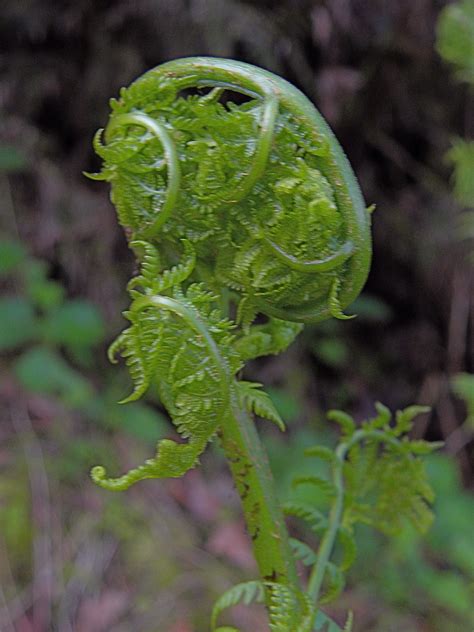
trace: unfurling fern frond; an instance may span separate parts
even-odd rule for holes
[[[303,518],[318,537],[319,544],[315,554],[315,560],[308,587],[309,594],[320,603],[326,603],[336,598],[344,586],[344,574],[353,564],[356,554],[356,545],[352,528],[355,522],[364,522],[386,533],[393,534],[399,532],[406,520],[420,531],[425,531],[431,522],[432,516],[430,505],[433,500],[433,493],[428,482],[421,456],[435,450],[440,445],[410,440],[406,434],[411,431],[415,416],[428,411],[427,407],[413,406],[396,413],[394,424],[389,409],[379,403],[376,405],[377,415],[361,424],[359,429],[351,417],[340,411],[331,411],[327,416],[340,425],[343,432],[341,441],[334,452],[325,447],[317,446],[306,450],[306,456],[325,461],[329,469],[328,477],[306,474],[295,478],[294,485],[309,484],[331,496],[331,506],[327,520],[317,507],[290,501],[285,507],[285,513]],[[307,551],[301,544],[293,545],[302,557],[311,557],[311,550]]]
[[[170,62],[151,70],[126,89],[122,89],[104,133],[98,133],[93,144],[104,162],[102,177],[111,183],[112,195],[121,223],[131,231],[134,242],[145,239],[159,243],[165,268],[172,267],[172,252],[183,238],[196,245],[196,281],[202,281],[204,269],[212,269],[216,284],[234,291],[240,322],[247,326],[258,313],[290,321],[308,322],[330,317],[345,317],[341,311],[357,296],[366,278],[370,261],[370,218],[347,160],[323,119],[301,93],[279,77],[242,63],[208,58],[192,58]],[[251,98],[240,105],[218,101],[226,88]],[[212,87],[212,95],[192,94],[182,97],[181,92]]]
[[[95,482],[108,489],[124,490],[134,482],[147,478],[173,477],[180,476],[193,466],[222,421],[229,402],[229,385],[231,376],[240,366],[237,356],[229,345],[230,339],[225,326],[215,327],[216,332],[212,335],[205,323],[212,323],[212,316],[208,313],[200,311],[192,301],[192,285],[187,295],[182,295],[179,300],[162,296],[141,296],[134,301],[127,315],[132,324],[119,338],[118,347],[114,346],[113,351],[119,350],[125,358],[135,383],[134,393],[126,401],[130,401],[141,395],[153,379],[163,402],[181,436],[189,441],[183,445],[167,439],[158,443],[156,456],[141,466],[116,479],[107,479],[103,468],[94,468],[92,475]]]
[[[244,63],[201,57],[170,61],[146,73],[112,101],[109,125],[94,138],[94,147],[104,162],[102,173],[91,177],[109,181],[118,216],[142,265],[139,273],[127,286],[133,303],[124,314],[130,325],[109,348],[111,361],[119,352],[126,361],[135,389],[124,402],[138,399],[153,384],[179,436],[179,442],[166,438],[158,443],[155,456],[119,478],[108,478],[102,466],[92,469],[92,478],[105,489],[125,489],[141,479],[180,476],[194,466],[208,443],[218,435],[230,465],[242,503],[262,581],[243,583],[224,594],[217,602],[211,619],[214,631],[236,632],[231,626],[216,627],[221,611],[240,602],[265,601],[271,632],[312,632],[326,627],[326,632],[342,632],[318,607],[343,589],[344,575],[356,556],[351,525],[360,520],[388,532],[396,531],[407,518],[422,530],[429,524],[432,495],[419,456],[431,450],[425,443],[406,439],[416,408],[398,414],[392,426],[388,409],[378,404],[376,417],[358,428],[350,416],[338,411],[330,415],[342,428],[341,442],[333,454],[323,446],[307,450],[308,457],[323,459],[331,474],[326,478],[313,474],[297,478],[294,485],[311,485],[323,491],[331,507],[328,517],[317,508],[292,501],[283,507],[284,514],[307,520],[318,545],[317,552],[295,538],[290,543],[263,450],[248,412],[271,420],[284,430],[283,420],[260,385],[235,379],[247,360],[285,351],[305,324],[329,318],[350,318],[343,311],[359,294],[367,276],[371,259],[370,216],[348,161],[323,118],[299,91],[279,77]],[[302,592],[290,547],[301,560],[313,565],[306,592]],[[229,90],[247,98],[237,105],[221,97]]]
[[[385,407],[377,405],[378,414],[373,418],[363,423],[361,429],[354,432],[347,442],[347,458],[344,464],[344,476],[346,488],[346,501],[344,523],[348,525],[361,520],[388,534],[396,534],[401,530],[405,521],[411,522],[414,527],[421,532],[427,531],[433,518],[430,506],[433,501],[433,493],[429,485],[423,461],[419,458],[420,452],[426,454],[438,448],[440,444],[412,441],[407,436],[413,425],[413,420],[417,415],[428,411],[427,407],[413,406],[397,412],[394,425],[390,423],[391,414]]]

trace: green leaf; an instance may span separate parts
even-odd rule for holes
[[[103,319],[98,309],[91,302],[80,300],[73,300],[65,303],[49,316],[44,325],[44,334],[49,342],[63,345],[73,350],[83,347],[91,347],[99,343],[103,340],[105,333],[105,328]]]
[[[20,264],[24,262],[26,258],[26,251],[24,247],[21,243],[12,240],[8,240],[0,240],[0,274],[7,274],[16,268]]]
[[[28,296],[36,306],[45,311],[57,306],[62,302],[64,295],[64,289],[62,285],[55,281],[48,279],[49,267],[45,261],[34,259],[29,259],[23,270],[26,286],[26,292]]]
[[[38,332],[38,323],[31,303],[22,297],[2,297],[0,300],[0,351],[7,351],[15,349],[33,340]]]
[[[90,384],[78,373],[67,364],[57,353],[46,347],[35,347],[24,353],[16,362],[14,366],[15,373],[22,384],[26,389],[36,393],[41,393],[47,395],[57,396],[68,405],[78,407],[85,404],[93,394]]]
[[[28,293],[35,305],[44,311],[47,311],[57,307],[62,303],[65,293],[64,287],[60,283],[46,279],[30,285],[28,289]]]

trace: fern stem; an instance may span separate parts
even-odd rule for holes
[[[330,511],[327,530],[325,532],[317,553],[317,560],[312,570],[308,584],[307,592],[313,603],[317,603],[326,571],[342,521],[344,506],[344,483],[343,470],[345,458],[352,447],[359,442],[369,439],[390,444],[395,451],[403,452],[403,448],[397,440],[381,430],[368,430],[360,429],[354,433],[350,440],[339,445],[335,453],[335,457],[332,467],[332,480],[335,490],[335,498]]]
[[[269,465],[267,455],[255,428],[253,421],[240,405],[235,388],[231,389],[230,417],[223,423],[219,432],[220,440],[231,469],[237,490],[240,496],[248,531],[252,540],[253,552],[263,581],[278,583],[300,590],[294,559],[290,549],[288,534],[282,513],[276,496],[273,478]]]
[[[343,465],[346,452],[347,444],[341,444],[336,452],[332,468],[332,478],[335,489],[335,498],[330,511],[328,522],[328,528],[325,532],[317,553],[317,560],[312,570],[308,584],[307,593],[313,603],[317,603],[320,593],[327,566],[333,550],[338,531],[341,525],[344,505],[344,492]]]

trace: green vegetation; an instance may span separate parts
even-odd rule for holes
[[[269,630],[264,600],[283,598],[291,616],[295,599],[287,591],[262,584],[242,516],[241,503],[216,434],[184,477],[141,482],[120,495],[106,492],[90,480],[90,468],[100,463],[113,478],[151,457],[158,442],[187,444],[177,436],[178,410],[169,415],[155,379],[136,402],[116,403],[134,391],[125,362],[108,363],[106,349],[122,328],[135,326],[120,314],[145,291],[145,249],[159,261],[158,273],[197,260],[187,279],[159,293],[170,299],[180,286],[187,293],[199,274],[211,283],[201,260],[214,261],[210,234],[199,250],[192,234],[184,244],[177,233],[163,253],[163,224],[156,236],[142,235],[130,249],[108,200],[109,188],[84,179],[81,170],[98,171],[90,140],[107,119],[108,98],[149,68],[168,60],[201,53],[244,60],[287,78],[317,104],[347,152],[367,199],[377,204],[373,227],[374,261],[363,294],[348,306],[338,287],[329,306],[324,292],[310,308],[330,306],[335,314],[358,315],[350,320],[331,318],[305,326],[285,352],[247,360],[235,377],[238,406],[257,418],[258,435],[269,457],[278,506],[287,510],[288,546],[301,586],[306,588],[335,502],[333,453],[347,440],[325,411],[334,408],[350,411],[358,430],[383,412],[372,404],[379,399],[394,411],[416,401],[432,409],[419,415],[405,442],[445,441],[441,451],[422,457],[435,499],[430,509],[421,499],[432,492],[409,494],[406,510],[421,500],[428,531],[422,535],[405,519],[400,534],[387,534],[380,503],[385,493],[383,473],[372,488],[365,474],[375,447],[365,440],[358,446],[363,459],[345,458],[343,483],[352,509],[346,513],[350,534],[338,532],[322,583],[314,629],[324,632],[436,632],[473,630],[472,487],[473,407],[472,248],[474,233],[472,202],[472,2],[386,3],[377,7],[355,1],[303,3],[295,13],[293,0],[155,0],[151,3],[19,3],[6,1],[0,22],[3,65],[0,90],[0,588],[0,631],[77,632],[201,632],[209,629],[213,609],[216,626],[255,632]],[[265,107],[271,124],[272,99],[262,93],[245,96],[211,87],[179,91],[183,117],[175,143],[180,152],[180,186],[166,190],[171,201],[178,190],[198,209],[205,198],[218,205],[221,186],[228,177],[239,195],[239,169],[251,165]],[[318,252],[305,252],[305,238],[324,247],[325,236],[299,221],[300,245],[287,238],[297,225],[290,214],[260,251],[251,249],[250,263],[236,259],[239,242],[220,252],[220,283],[238,283],[216,307],[238,326],[226,333],[235,343],[251,331],[269,335],[267,315],[252,320],[257,292],[265,289],[253,267],[267,275],[293,264],[292,283],[313,263],[327,281],[338,268],[322,270]],[[255,189],[255,200],[270,217],[272,195],[279,205],[297,197],[302,216],[311,199],[337,231],[346,224],[331,212],[331,191],[318,181],[330,203],[322,202],[317,187],[305,187],[304,165],[295,163],[273,191]],[[127,170],[128,158],[123,165],[123,188],[149,178],[125,207],[150,224],[165,200],[158,194],[169,181],[166,161],[156,164],[162,180]],[[239,167],[233,170],[204,128],[205,111],[199,105],[206,94],[222,117],[221,133]],[[180,317],[162,310],[151,320],[172,323],[170,339],[191,350],[198,334]],[[141,148],[142,168],[163,145],[144,127],[128,127],[127,136]],[[237,223],[249,246],[258,246],[260,235],[241,220],[223,213],[218,231]],[[346,270],[348,248],[343,230],[325,252]],[[408,453],[395,459],[380,442],[376,456],[393,459],[389,469],[401,471]],[[295,298],[290,286],[269,298],[279,310]],[[320,158],[301,148],[296,159],[308,162],[314,179]],[[284,153],[292,156],[290,125],[287,148],[281,128],[276,133]],[[95,144],[106,153],[112,139],[104,132]],[[345,585],[336,600],[321,603],[341,587],[341,575]],[[354,481],[364,482],[359,496],[353,496]],[[385,410],[389,434],[397,426]],[[312,274],[311,293],[322,279]],[[171,218],[178,207],[168,203]],[[126,353],[133,334],[120,350]],[[176,373],[186,367],[177,359]]]
[[[95,139],[95,148],[104,161],[103,171],[92,178],[109,181],[119,218],[141,263],[140,273],[127,284],[133,302],[125,315],[131,324],[110,347],[110,359],[121,351],[134,383],[134,392],[121,403],[138,400],[153,383],[185,444],[166,439],[159,441],[155,457],[118,478],[108,478],[104,466],[93,467],[92,479],[107,490],[123,490],[145,478],[180,477],[194,466],[210,440],[217,434],[239,493],[261,579],[234,586],[215,603],[210,627],[218,632],[237,628],[217,627],[222,610],[240,603],[265,602],[272,632],[312,632],[322,605],[337,598],[344,585],[344,575],[357,556],[353,528],[359,521],[393,535],[401,531],[407,519],[422,533],[430,526],[433,497],[421,458],[438,447],[423,440],[409,441],[413,418],[426,408],[414,406],[398,412],[392,425],[390,410],[378,403],[378,415],[357,427],[351,416],[334,410],[329,416],[341,425],[342,439],[334,451],[319,445],[307,449],[306,455],[329,462],[330,476],[309,475],[295,478],[294,485],[312,486],[330,499],[327,516],[319,507],[291,501],[282,507],[285,514],[309,520],[318,542],[315,550],[298,539],[289,540],[266,459],[249,412],[285,427],[262,385],[236,379],[248,360],[285,351],[303,327],[298,322],[314,322],[330,317],[349,319],[341,310],[355,299],[367,276],[371,253],[368,213],[347,160],[324,120],[296,88],[269,73],[237,62],[208,58],[191,58],[170,62],[150,71],[122,92],[119,101],[111,101],[112,115],[105,132],[106,144],[100,144],[101,129]],[[241,106],[221,101],[226,89],[252,98]],[[295,562],[299,558],[312,568],[306,581],[299,582]],[[181,97],[179,91],[211,86],[211,92]],[[342,549],[341,559],[332,561],[338,541]],[[267,316],[266,324],[255,323],[259,315]]]

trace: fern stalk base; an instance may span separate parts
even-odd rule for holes
[[[242,408],[234,391],[231,396],[230,416],[221,427],[219,433],[220,441],[231,470],[241,500],[248,531],[252,541],[253,550],[262,580],[266,582],[282,583],[293,586],[299,591],[300,587],[293,556],[290,549],[285,522],[276,496],[273,477],[269,466],[268,459],[252,420]]]

